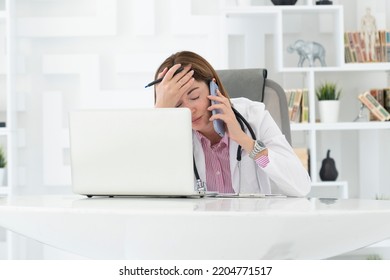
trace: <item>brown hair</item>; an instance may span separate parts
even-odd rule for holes
[[[193,52],[187,51],[182,51],[171,55],[163,62],[157,70],[155,74],[155,79],[157,79],[158,74],[163,71],[165,67],[169,68],[176,64],[180,64],[183,66],[190,64],[192,65],[192,70],[194,70],[193,78],[198,81],[204,81],[207,85],[214,77],[219,88],[219,90],[225,97],[230,98],[224,87],[218,75],[215,70],[208,61],[199,55]]]

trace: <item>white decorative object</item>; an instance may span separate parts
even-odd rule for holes
[[[337,90],[337,84],[332,82],[325,82],[318,86],[316,90],[316,95],[318,99],[319,103],[319,107],[320,115],[321,122],[328,123],[333,123],[338,121],[339,109],[339,101],[341,90]]]
[[[4,183],[5,172],[5,168],[0,168],[0,186],[4,186],[5,182]]]
[[[339,110],[340,102],[339,100],[321,100],[323,101],[319,101],[320,120],[324,123],[334,123],[338,121]]]
[[[370,120],[370,112],[368,108],[363,104],[361,104],[358,114],[354,120],[352,121],[357,122],[369,122]]]
[[[288,53],[292,53],[295,51],[298,53],[299,57],[298,67],[303,67],[303,64],[306,59],[309,63],[309,67],[314,67],[314,63],[317,58],[320,62],[322,66],[326,66],[325,59],[325,48],[320,44],[316,42],[309,41],[297,40],[287,48]]]
[[[366,58],[367,56],[368,61],[376,61],[375,48],[375,43],[378,38],[378,35],[376,21],[375,17],[371,14],[371,9],[367,6],[365,15],[362,17],[361,22],[361,38],[364,42],[365,46]]]

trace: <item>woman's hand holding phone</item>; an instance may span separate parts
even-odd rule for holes
[[[212,111],[212,115],[209,121],[222,121],[225,127],[229,137],[231,139],[244,147],[253,142],[250,137],[243,132],[238,122],[232,109],[231,104],[229,99],[222,95],[217,87],[215,91],[216,93],[214,96],[212,93],[212,89],[216,87],[211,84],[216,82],[212,81],[210,84],[210,94],[208,97],[211,101],[211,105],[207,110]],[[219,135],[219,133],[216,128],[217,125],[214,125],[214,128]]]
[[[225,125],[222,119],[220,119],[216,118],[218,119],[213,119],[213,126],[215,131],[219,136],[223,137],[225,133]],[[212,80],[209,85],[210,93],[210,95],[214,96],[218,96],[219,89],[216,83]],[[212,109],[212,116],[223,113],[219,110],[219,109]],[[211,99],[211,104],[214,105],[219,103],[220,102]]]

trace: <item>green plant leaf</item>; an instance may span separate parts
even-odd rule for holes
[[[324,82],[316,89],[316,93],[318,100],[339,100],[341,94],[341,90],[337,90],[337,86],[336,83],[328,82]]]
[[[0,168],[5,168],[7,164],[4,152],[3,151],[2,147],[0,147]]]

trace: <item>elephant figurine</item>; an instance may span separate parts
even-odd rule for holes
[[[326,66],[325,59],[325,48],[320,44],[316,42],[309,41],[297,40],[296,42],[288,47],[287,50],[289,53],[293,53],[295,51],[299,54],[300,58],[299,57],[298,67],[302,67],[305,60],[308,60],[309,66],[313,67],[316,59],[320,60],[321,66]]]

